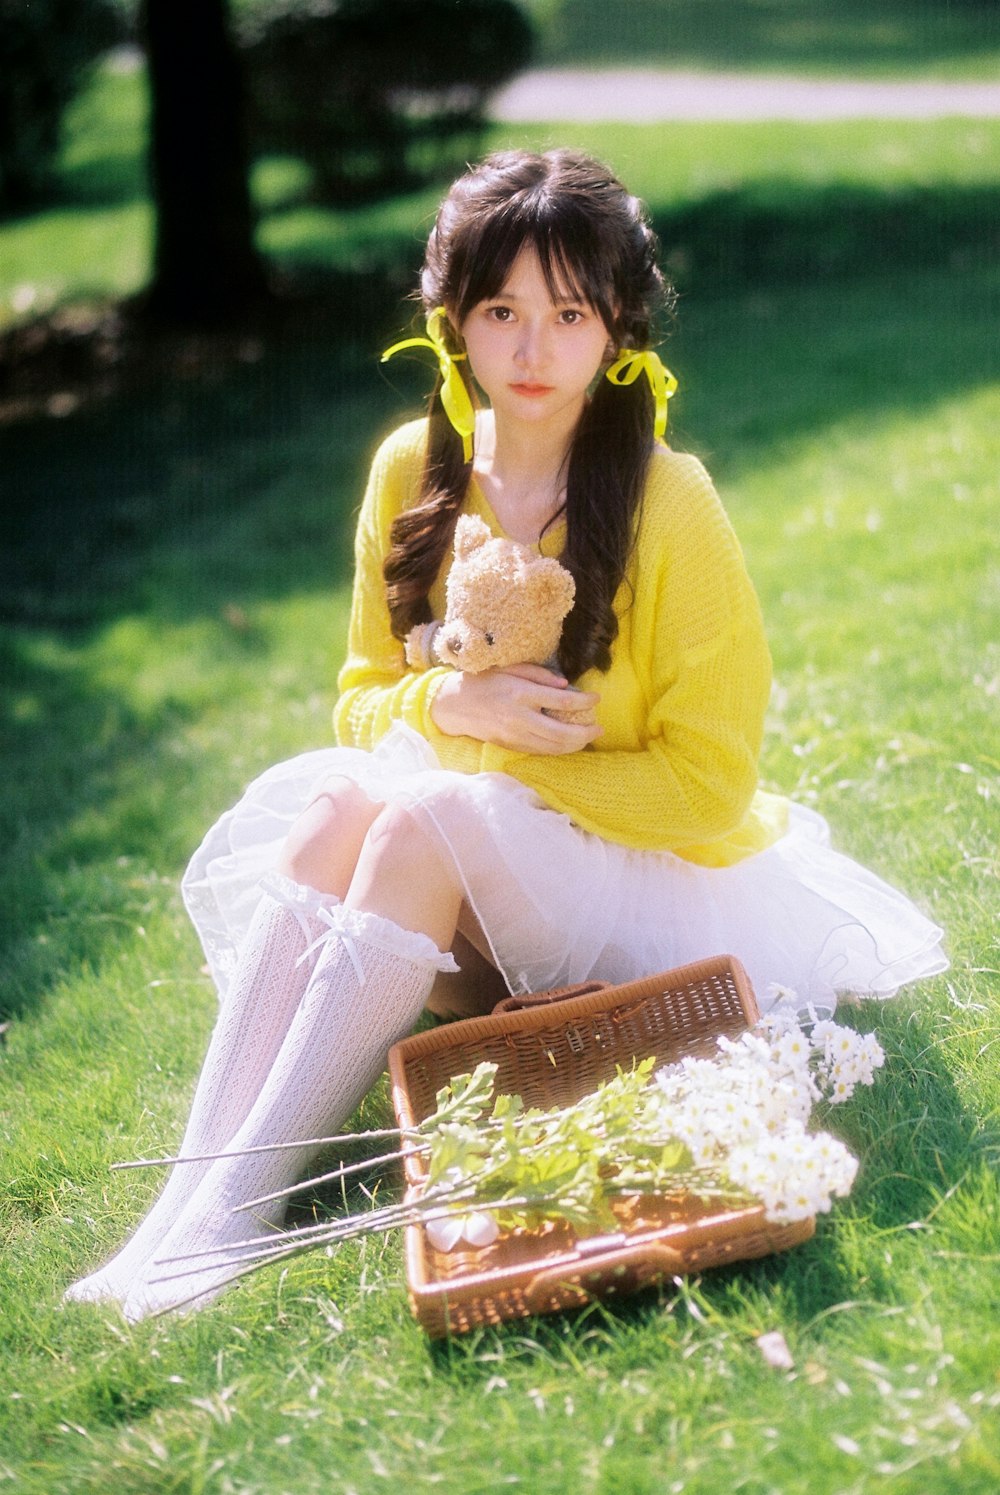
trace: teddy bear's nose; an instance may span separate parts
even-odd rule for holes
[[[452,653],[460,653],[462,646],[461,638],[457,635],[453,635],[445,640],[446,645]]]

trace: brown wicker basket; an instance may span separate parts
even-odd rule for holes
[[[394,1105],[399,1126],[409,1129],[433,1111],[438,1088],[487,1059],[497,1064],[496,1092],[518,1092],[526,1104],[549,1107],[572,1103],[615,1074],[615,1066],[653,1055],[662,1064],[689,1054],[713,1052],[718,1034],[736,1035],[756,1020],[759,1011],[748,978],[737,960],[723,955],[621,986],[587,987],[582,995],[530,998],[524,1006],[413,1035],[394,1046],[388,1055]],[[432,1247],[422,1226],[407,1227],[406,1256],[410,1301],[416,1317],[432,1337],[584,1304],[592,1299],[713,1266],[783,1250],[811,1236],[813,1220],[778,1226],[766,1220],[761,1205],[726,1206],[680,1194],[630,1197],[613,1207],[622,1229],[614,1234],[578,1238],[570,1226],[553,1222],[540,1229],[503,1232],[491,1246],[441,1252]],[[422,1189],[426,1168],[419,1156],[405,1162],[411,1193]]]

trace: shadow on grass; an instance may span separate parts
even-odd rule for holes
[[[354,519],[376,430],[393,423],[384,389],[360,398],[345,387],[344,365],[326,349],[300,348],[287,358],[239,368],[200,369],[173,385],[89,410],[73,420],[24,426],[9,443],[19,460],[2,526],[5,629],[0,637],[0,765],[8,788],[2,813],[3,1015],[29,1013],[66,968],[98,967],[104,949],[114,950],[137,869],[179,869],[205,827],[192,804],[205,777],[191,758],[197,717],[212,706],[210,690],[193,678],[146,687],[131,671],[158,671],[155,629],[191,626],[218,679],[265,673],[273,666],[269,644],[257,621],[260,607],[275,596],[331,594],[350,577]],[[125,636],[108,650],[100,641],[125,620]]]
[[[991,186],[911,187],[884,192],[856,186],[810,188],[806,185],[764,181],[749,188],[715,193],[698,201],[670,208],[649,204],[669,268],[683,291],[740,287],[770,289],[797,283],[820,283],[910,269],[944,267],[957,272],[995,256],[1000,243],[1000,189]]]
[[[171,379],[155,376],[145,386],[61,419],[39,419],[0,433],[12,499],[0,517],[2,613],[14,625],[40,625],[78,632],[130,611],[155,609],[170,617],[215,610],[231,595],[254,599],[337,584],[349,575],[351,548],[350,510],[359,502],[369,442],[380,418],[379,386],[372,380],[362,412],[352,389],[353,369],[333,343],[306,339],[293,349],[267,349],[251,339],[242,358],[193,341],[186,362],[183,351]],[[297,492],[294,516],[282,507],[285,480]]]
[[[61,208],[77,207],[86,208],[117,206],[146,201],[149,191],[147,173],[143,156],[135,150],[133,136],[123,133],[102,138],[99,146],[82,158],[62,166],[53,192],[52,205]]]

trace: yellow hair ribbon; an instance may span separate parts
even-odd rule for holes
[[[381,362],[385,362],[397,353],[408,348],[428,347],[436,354],[442,383],[441,397],[446,416],[453,428],[462,439],[464,462],[472,461],[475,414],[469,392],[455,364],[467,357],[466,353],[454,354],[446,348],[442,324],[448,319],[444,307],[438,307],[426,317],[427,336],[409,338],[392,345],[382,354]]]
[[[606,371],[606,376],[613,385],[620,386],[631,385],[643,372],[648,379],[655,403],[654,437],[660,441],[665,437],[668,417],[668,402],[678,387],[678,380],[664,365],[656,353],[650,350],[640,350],[626,349]]]

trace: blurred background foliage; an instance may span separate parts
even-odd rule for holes
[[[53,189],[53,172],[62,139],[63,120],[66,109],[85,82],[94,61],[128,34],[128,18],[115,0],[43,0],[28,6],[21,0],[0,0],[0,37],[4,66],[0,83],[0,211],[16,210],[43,200]]]
[[[108,0],[37,0],[29,7],[2,0],[0,40],[8,59],[0,108],[0,214],[23,216],[60,202],[57,162],[70,130],[64,130],[68,108],[114,40],[132,45],[117,54],[117,66],[140,70],[148,88],[148,106],[142,117],[148,192],[153,208],[151,270],[141,311],[164,322],[206,326],[237,321],[272,294],[255,240],[250,164],[276,151],[297,168],[304,195],[324,203],[350,204],[390,195],[452,174],[480,150],[490,92],[529,61],[533,37],[530,21],[513,0],[463,0],[460,11],[448,0],[254,0],[233,10],[227,0],[141,0],[135,7]]]
[[[464,0],[458,12],[452,0],[341,0],[339,4],[305,4],[300,0],[255,0],[237,12],[236,43],[243,59],[249,98],[249,132],[253,156],[280,154],[297,159],[311,174],[311,195],[324,203],[354,203],[395,193],[454,175],[480,150],[492,90],[529,64],[534,34],[525,14],[510,0]]]
[[[229,37],[244,74],[251,157],[275,151],[295,156],[311,170],[315,195],[326,201],[355,201],[447,175],[478,149],[490,91],[529,63],[534,33],[526,13],[512,0],[463,0],[458,13],[453,0],[242,0],[230,9]],[[150,23],[162,6],[121,0],[0,0],[0,28],[5,60],[0,107],[0,211],[20,210],[51,197],[65,111],[91,74],[94,63],[116,43],[158,45]],[[164,8],[166,23],[183,44],[187,68],[196,70],[208,39],[209,12],[227,7],[205,5],[189,24],[178,6]]]

